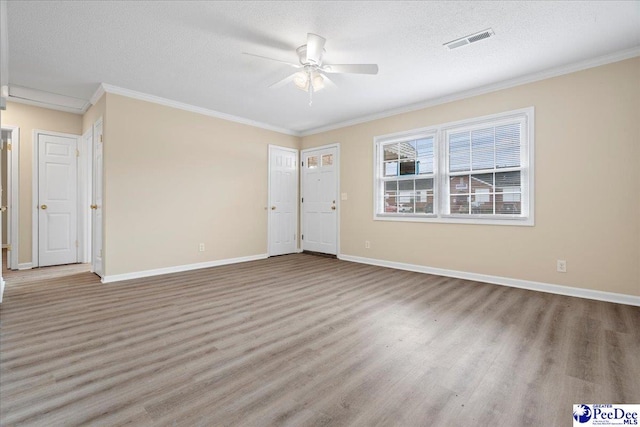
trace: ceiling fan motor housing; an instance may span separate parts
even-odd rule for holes
[[[323,56],[326,51],[325,49],[322,49],[322,54],[321,54],[317,63],[311,59],[308,60],[307,55],[307,46],[306,44],[297,48],[296,50],[297,56],[298,54],[300,64],[305,66],[312,65],[320,66],[322,63]]]

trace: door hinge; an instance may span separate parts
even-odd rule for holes
[[[301,202],[303,203],[304,202],[304,198],[302,196]]]
[[[80,157],[80,152],[77,148],[76,150],[76,156],[79,157]]]
[[[6,146],[7,150],[10,151],[12,150],[12,145],[11,143],[7,143]]]
[[[6,248],[9,252],[10,251],[12,250],[11,244],[8,244]]]
[[[304,161],[302,161],[301,164],[301,166],[304,166]]]
[[[100,138],[100,143],[104,142],[103,141],[103,136],[101,133]]]
[[[304,240],[304,236],[303,233],[301,236],[301,240]]]

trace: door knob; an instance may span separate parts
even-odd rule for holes
[[[90,208],[95,210],[96,208],[97,210],[97,206],[96,204],[92,204],[91,206],[90,204]]]
[[[276,210],[276,206],[272,206],[271,209],[272,210]]]
[[[336,210],[336,206],[334,205],[335,206],[331,206],[332,211],[333,210]]]
[[[44,204],[40,206],[42,210],[46,210],[47,209],[47,205],[45,204]]]

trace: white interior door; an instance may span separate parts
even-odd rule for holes
[[[3,295],[5,286],[5,281],[4,281],[2,272],[3,270],[3,258],[4,257],[0,256],[0,302],[2,302]],[[0,199],[1,201],[4,189],[2,183],[0,183]],[[4,214],[4,206],[0,211],[0,222],[1,224]],[[2,162],[0,162],[0,177],[6,171],[2,167]],[[2,150],[6,150],[6,144],[8,144],[8,141],[2,141],[1,144],[3,145]],[[2,240],[2,227],[0,227],[0,243]]]
[[[42,134],[38,134],[38,266],[44,266],[77,263],[77,138]]]
[[[298,150],[269,146],[269,153],[269,252],[270,256],[292,253],[296,252],[298,173]]]
[[[94,124],[93,135],[93,179],[92,202],[91,206],[92,212],[92,268],[93,272],[103,278],[103,255],[102,251],[103,231],[103,133],[103,124],[101,118]]]
[[[337,177],[338,167],[337,146],[311,150],[303,150],[302,155],[303,160],[302,171],[303,191],[302,198],[303,220],[302,245],[304,250],[329,254],[337,255],[337,202],[338,182]]]

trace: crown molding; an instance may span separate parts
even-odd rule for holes
[[[105,93],[104,85],[101,83],[91,97],[89,101],[92,106],[96,104]],[[87,109],[89,108],[88,106]]]
[[[5,99],[9,102],[23,104],[43,108],[80,115],[84,114],[90,104],[87,102],[83,108],[79,109],[61,106],[60,105],[47,103],[11,96]]]
[[[300,136],[300,133],[292,130],[275,126],[245,118],[180,102],[157,96],[135,91],[104,83],[100,85],[104,92],[123,96],[157,104],[204,115],[247,125],[284,134],[295,136]],[[94,97],[100,92],[99,88]]]
[[[428,100],[398,108],[385,111],[366,116],[299,132],[300,136],[307,136],[360,124],[418,110],[489,93],[571,73],[580,71],[640,56],[640,45],[633,48],[594,58],[554,68],[508,80],[445,96]]]

